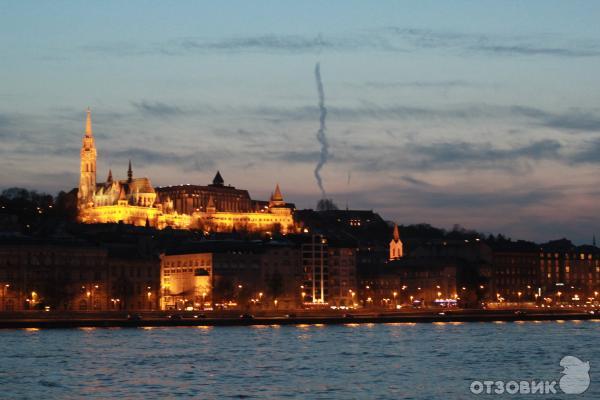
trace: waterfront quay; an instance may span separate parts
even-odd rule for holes
[[[123,327],[203,326],[221,326],[331,324],[394,323],[436,323],[489,322],[584,320],[600,319],[600,315],[587,310],[545,310],[533,309],[469,310],[465,309],[453,310],[434,309],[430,310],[386,311],[357,311],[350,313],[319,311],[260,312],[255,314],[242,313],[238,311],[180,312],[176,313],[160,312],[148,312],[132,314],[109,312],[89,312],[55,313],[41,312],[3,313],[0,317],[0,329],[33,328],[43,329],[48,328]]]

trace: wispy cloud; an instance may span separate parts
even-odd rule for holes
[[[432,185],[422,180],[415,178],[411,176],[402,176],[401,179],[406,182],[412,185],[423,187],[428,187],[432,186]]]
[[[581,145],[579,149],[572,154],[569,159],[571,163],[576,164],[600,164],[600,138],[596,138],[591,140],[586,141]]]
[[[160,117],[164,118],[183,114],[183,110],[181,108],[161,102],[154,102],[143,100],[139,102],[131,102],[135,109],[145,115],[156,117]]]
[[[536,108],[521,106],[515,106],[510,109],[513,114],[524,116],[536,120],[538,124],[551,128],[577,132],[593,131],[595,132],[600,131],[600,112],[597,110],[592,110],[570,109],[560,113],[552,113]]]
[[[215,51],[238,52],[242,51],[257,52],[291,52],[295,53],[316,52],[324,50],[339,51],[357,50],[368,48],[385,48],[386,43],[377,37],[355,34],[336,36],[325,36],[320,34],[312,36],[298,35],[265,34],[256,36],[234,37],[213,40],[193,37],[173,40],[169,42],[172,47],[190,51]]]
[[[285,53],[290,54],[315,53],[324,51],[333,52],[371,51],[398,52],[439,49],[464,54],[481,54],[501,56],[531,56],[572,57],[576,58],[600,56],[600,44],[590,40],[568,40],[550,35],[511,36],[489,35],[456,31],[431,30],[399,27],[386,27],[367,31],[359,31],[331,34],[297,35],[270,33],[259,35],[237,36],[221,38],[191,37],[175,38],[159,43],[144,44],[123,42],[89,44],[81,47],[83,51],[116,56],[142,56],[155,54],[177,56],[196,53],[224,52],[229,53]]]
[[[357,154],[355,159],[362,170],[374,172],[392,169],[426,172],[450,169],[497,169],[519,173],[529,169],[531,162],[543,160],[557,160],[562,157],[561,152],[562,146],[559,142],[552,140],[543,140],[510,147],[500,147],[491,143],[473,143],[461,141],[432,143],[427,144],[412,142],[393,151],[366,157]],[[404,177],[403,180],[413,184],[419,184],[413,179]]]
[[[108,154],[109,158],[115,160],[123,160],[130,159],[142,165],[172,165],[186,171],[212,168],[216,165],[215,160],[210,154],[188,153],[179,153],[167,151],[154,150],[145,148],[129,148],[110,151]]]
[[[219,39],[200,37],[194,37],[174,38],[161,43],[145,44],[123,42],[90,44],[81,47],[82,51],[117,56],[141,56],[155,54],[177,56],[195,53],[209,53],[213,52],[236,53],[245,52],[280,53],[315,53],[323,51],[343,52],[361,50],[390,50],[399,51],[384,38],[377,35],[354,33],[339,35],[291,35],[270,33],[261,35],[228,37]]]
[[[443,49],[471,53],[482,53],[500,56],[542,56],[565,57],[595,57],[600,56],[600,43],[587,40],[564,40],[563,38],[549,35],[512,36],[490,35],[463,32],[394,27],[390,27],[386,30],[401,41],[409,43],[413,48],[422,49]],[[554,45],[548,46],[549,41]]]
[[[445,81],[394,81],[390,82],[378,81],[367,81],[360,85],[361,86],[378,89],[397,88],[414,88],[431,89],[429,88],[438,89],[445,89],[475,86],[475,83],[462,80],[447,80]],[[351,85],[358,86],[357,84],[353,84]]]

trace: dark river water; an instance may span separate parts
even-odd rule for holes
[[[60,399],[65,398],[233,398],[384,399],[541,398],[600,399],[600,320],[514,323],[370,324],[329,326],[284,326],[246,327],[41,330],[0,330],[0,398]],[[471,381],[498,380],[560,380],[562,369],[558,363],[568,354],[590,362],[591,385],[583,395],[563,395],[557,385],[558,395],[518,395],[471,394]]]

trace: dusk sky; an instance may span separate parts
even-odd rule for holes
[[[330,155],[321,172],[325,191],[341,207],[376,210],[386,219],[405,224],[424,222],[449,229],[454,223],[485,232],[503,233],[512,237],[540,241],[568,237],[578,243],[590,243],[594,233],[600,235],[600,23],[600,1],[541,1],[365,2],[202,2],[166,1],[50,2],[0,1],[0,188],[19,186],[54,193],[78,186],[79,156],[86,107],[91,107],[98,157],[98,179],[103,182],[110,167],[116,177],[125,178],[128,158],[132,160],[135,176],[148,176],[156,186],[182,183],[207,184],[220,169],[226,183],[249,190],[253,198],[266,199],[278,181],[287,200],[301,208],[314,208],[321,195],[313,173],[322,149],[316,137],[319,126],[319,100],[315,78],[315,64],[319,62],[327,110],[326,133]]]

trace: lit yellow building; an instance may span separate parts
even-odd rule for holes
[[[403,244],[400,239],[399,232],[397,224],[394,224],[393,238],[390,242],[389,247],[389,260],[394,260],[402,258],[404,254],[403,249]]]
[[[212,296],[212,253],[201,253],[199,254],[179,254],[173,255],[161,254],[161,309],[166,310],[172,309],[183,310],[190,308],[195,309],[211,308]]]
[[[296,231],[293,216],[293,205],[285,203],[278,184],[269,202],[252,200],[247,191],[224,185],[223,179],[218,171],[212,185],[204,186],[193,185],[173,186],[155,189],[148,178],[134,178],[130,161],[126,180],[113,179],[112,171],[109,171],[106,183],[96,183],[96,168],[97,152],[93,135],[90,110],[88,108],[81,154],[80,181],[78,195],[78,216],[81,223],[112,223],[121,222],[141,226],[145,225],[162,229],[166,227],[181,229],[202,229],[206,231],[228,232],[234,229],[252,231],[280,231],[284,233]]]

